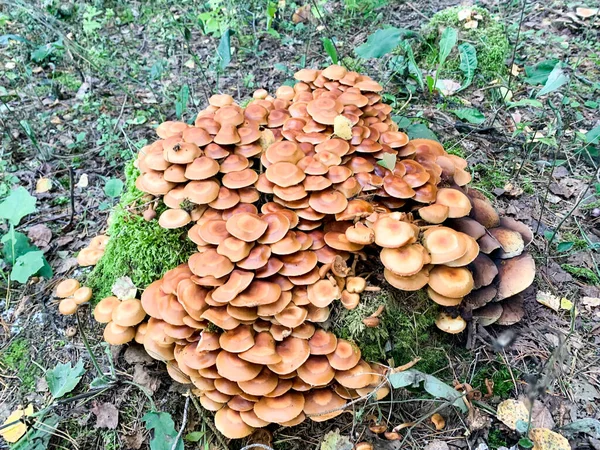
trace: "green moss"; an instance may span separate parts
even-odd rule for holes
[[[587,268],[580,267],[568,264],[562,264],[560,267],[575,277],[583,279],[590,283],[596,284],[600,284],[600,277],[593,271]]]
[[[167,230],[160,227],[157,220],[145,221],[141,215],[144,209],[142,198],[144,194],[135,187],[135,180],[139,173],[131,161],[126,167],[126,188],[121,200],[112,213],[107,233],[110,237],[105,253],[88,278],[87,285],[93,289],[95,300],[111,295],[111,288],[117,278],[128,275],[137,287],[141,289],[162,276],[166,271],[186,261],[196,247],[187,237],[186,229]],[[164,208],[163,204],[156,209],[159,214]]]
[[[487,443],[490,449],[495,450],[501,447],[509,447],[505,439],[505,433],[498,429],[491,429],[488,435]]]
[[[494,385],[493,391],[494,395],[504,399],[510,398],[513,394],[514,390],[514,385],[510,372],[504,363],[500,361],[493,361],[481,367],[474,375],[471,384],[472,388],[480,390],[482,393],[486,393],[486,387],[485,380],[488,379],[493,381]],[[517,379],[520,375],[520,372],[516,369],[512,368],[513,374]]]
[[[361,296],[361,302],[357,308],[350,311],[344,309],[334,321],[334,332],[340,337],[355,342],[361,350],[363,357],[369,361],[385,361],[391,358],[397,367],[418,357],[422,358],[418,365],[419,370],[429,373],[437,372],[447,366],[446,353],[450,347],[447,337],[436,330],[434,323],[438,308],[421,292],[401,296],[399,291],[384,290],[374,295],[366,293]],[[382,304],[387,305],[381,317],[381,323],[378,327],[370,328],[362,324],[362,319],[374,312]]]
[[[0,359],[3,365],[7,366],[20,380],[20,388],[26,391],[32,390],[35,385],[35,380],[39,373],[39,367],[31,362],[31,345],[25,338],[20,338],[14,340],[7,348],[3,350]]]
[[[422,31],[427,44],[421,61],[432,70],[436,67],[439,47],[438,42],[441,31],[447,27],[452,27],[459,30],[459,43],[468,42],[475,46],[477,52],[478,64],[477,73],[482,74],[485,79],[490,80],[507,73],[505,61],[509,53],[510,46],[503,25],[492,16],[486,9],[479,7],[456,6],[441,11],[435,14]],[[449,57],[443,70],[438,74],[438,78],[451,77],[458,78],[461,74],[459,67],[460,62],[458,54]],[[458,19],[458,12],[466,8],[472,9],[475,14],[480,14],[483,18],[478,20],[478,27],[474,29],[464,29],[464,22]],[[453,53],[458,51],[454,48]]]
[[[57,74],[53,77],[53,81],[61,86],[64,90],[69,91],[77,91],[82,83],[80,79],[72,74],[67,72],[64,72]]]

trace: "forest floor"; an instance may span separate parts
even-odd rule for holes
[[[105,187],[114,179],[124,179],[123,168],[142,146],[154,139],[154,127],[166,119],[192,120],[213,92],[229,93],[242,103],[258,87],[273,92],[302,67],[323,67],[335,59],[382,82],[398,123],[414,137],[434,133],[447,149],[468,159],[475,186],[492,199],[501,213],[525,222],[536,234],[530,249],[539,267],[535,285],[525,293],[526,317],[508,336],[501,327],[471,327],[469,334],[449,339],[433,328],[414,339],[421,343],[432,338],[437,344],[414,348],[407,359],[424,358],[416,367],[448,383],[467,383],[485,395],[490,379],[495,385],[466,417],[445,406],[446,427],[437,431],[428,418],[439,404],[419,389],[397,389],[392,399],[355,406],[354,412],[321,424],[307,421],[296,427],[275,429],[261,441],[277,449],[321,448],[341,449],[350,442],[368,441],[380,449],[464,448],[493,449],[529,444],[495,418],[495,408],[501,400],[522,398],[534,402],[533,424],[554,429],[568,437],[574,449],[600,448],[600,420],[600,185],[598,176],[600,121],[600,16],[592,1],[480,1],[503,27],[509,43],[501,68],[480,67],[469,86],[460,91],[464,75],[453,52],[438,90],[419,85],[413,72],[397,70],[397,53],[364,60],[354,52],[374,32],[388,25],[421,33],[435,12],[460,3],[454,0],[398,2],[391,0],[323,0],[309,2],[298,25],[291,19],[299,4],[283,0],[276,4],[255,0],[89,2],[0,0],[0,201],[20,185],[37,199],[37,210],[15,227],[43,251],[54,273],[53,278],[34,277],[27,282],[6,284],[9,268],[3,260],[0,287],[0,423],[17,407],[32,404],[36,410],[51,403],[59,425],[37,449],[167,449],[154,443],[141,418],[151,408],[143,385],[159,411],[170,414],[178,431],[185,415],[186,448],[223,448],[206,423],[211,421],[186,404],[184,388],[171,381],[163,367],[134,347],[107,349],[88,308],[82,315],[81,329],[73,316],[59,316],[52,288],[65,276],[84,280],[90,269],[79,269],[74,256],[95,236],[106,230],[108,217],[119,196]],[[59,401],[51,400],[46,374],[59,363],[83,361],[86,372],[70,395]],[[435,73],[436,40],[414,41],[415,61],[423,76]],[[133,383],[96,389],[90,349],[104,371],[113,365],[116,375]],[[389,429],[411,422],[401,441],[390,441],[368,430],[372,422],[385,422]],[[0,235],[8,234],[8,225],[0,221]],[[0,437],[0,449],[10,447]]]

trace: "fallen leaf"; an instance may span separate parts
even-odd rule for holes
[[[103,403],[96,403],[91,409],[92,413],[96,416],[96,421],[95,428],[102,428],[115,429],[118,425],[118,417],[119,411],[113,404],[106,402]]]
[[[52,238],[52,232],[49,227],[43,224],[38,224],[28,229],[27,235],[31,241],[33,245],[43,249],[48,246]]]
[[[569,311],[573,309],[573,303],[569,300],[567,298],[563,297],[560,301],[560,309]]]
[[[512,100],[513,96],[513,95],[512,91],[507,88],[503,86],[501,86],[497,89],[499,89],[501,97],[503,98],[505,102],[509,102]]]
[[[142,364],[136,364],[134,367],[133,383],[134,382],[148,389],[153,393],[158,389],[160,382],[158,379],[150,375],[146,369]]]
[[[121,438],[127,448],[135,450],[139,450],[144,442],[144,434],[142,431],[138,431],[133,434],[120,436]]]
[[[351,450],[353,447],[353,445],[349,438],[346,436],[341,435],[339,429],[334,430],[336,431],[330,431],[324,436],[320,446],[320,450]]]
[[[14,443],[18,441],[27,431],[27,425],[23,422],[19,420],[25,416],[31,416],[33,413],[33,405],[29,404],[25,409],[18,409],[14,411],[10,414],[6,420],[3,425],[6,425],[13,422],[17,421],[18,422],[1,430],[0,429],[0,434],[6,441],[10,443]]]
[[[516,77],[517,76],[518,76],[522,69],[517,65],[515,64],[513,64],[511,68],[511,74]]]
[[[275,142],[275,138],[273,133],[270,129],[266,128],[261,132],[261,136],[259,140],[259,144],[260,144],[262,149],[266,151],[266,150],[269,146]]]
[[[460,89],[461,85],[454,80],[446,79],[437,80],[435,87],[445,96],[451,96]]]
[[[190,58],[184,64],[184,66],[188,68],[193,69],[195,68],[195,64],[194,60]]]
[[[125,361],[129,364],[132,365],[140,363],[150,363],[154,361],[141,345],[129,345],[125,351],[124,356]]]
[[[38,193],[44,193],[50,191],[52,187],[52,181],[48,178],[40,178],[37,182],[35,192]]]
[[[472,14],[472,10],[468,8],[466,8],[458,11],[457,16],[459,21],[465,21],[471,18]]]
[[[544,404],[539,401],[535,401],[532,408],[531,413],[531,423],[532,428],[546,428],[551,429],[555,427],[555,422],[548,408]]]
[[[111,289],[112,293],[120,300],[124,300],[135,299],[137,292],[137,288],[133,283],[130,277],[124,276],[116,279]]]
[[[292,19],[293,23],[297,24],[298,23],[303,23],[312,20],[312,15],[310,2],[298,8],[293,14]]]
[[[84,188],[88,187],[89,182],[88,175],[84,173],[84,174],[81,175],[76,185],[76,187],[80,188]]]
[[[450,449],[448,445],[445,441],[437,440],[430,443],[426,446],[425,446],[423,450],[448,450]]]
[[[537,302],[557,312],[559,311],[561,302],[560,298],[548,292],[537,291],[536,298]]]
[[[334,134],[340,138],[346,140],[352,140],[352,124],[351,120],[346,117],[342,115],[339,115],[334,118]]]
[[[598,8],[591,8],[580,7],[576,8],[576,15],[585,19],[588,18],[592,17],[598,14],[599,10]]]
[[[530,430],[529,437],[534,444],[531,450],[571,450],[571,447],[567,439],[561,435],[546,428],[535,428]]]
[[[583,297],[582,302],[583,305],[591,307],[595,307],[600,306],[600,298],[594,297]]]
[[[497,410],[497,418],[512,430],[516,430],[518,421],[528,422],[529,418],[529,412],[526,406],[521,402],[513,399],[509,399],[499,403]]]

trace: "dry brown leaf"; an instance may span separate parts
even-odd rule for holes
[[[90,409],[96,417],[96,421],[95,428],[102,428],[115,429],[118,425],[118,415],[119,411],[113,404],[106,402],[102,403],[97,403]]]
[[[529,420],[529,412],[526,406],[521,401],[510,399],[502,402],[498,405],[497,412],[497,418],[512,430],[516,430],[518,421],[520,420],[526,422]]]
[[[144,442],[144,433],[142,430],[138,430],[133,434],[120,436],[125,445],[127,449],[139,450]]]
[[[532,427],[537,428],[546,428],[551,429],[555,427],[555,422],[551,414],[549,409],[543,404],[539,401],[535,401],[531,413],[531,421]]]
[[[576,8],[576,15],[585,19],[588,18],[592,17],[598,14],[599,10],[598,8],[591,8],[580,7]]]
[[[600,306],[600,298],[596,297],[583,297],[582,302],[583,305],[591,307],[595,307]]]
[[[52,232],[46,225],[42,224],[38,224],[28,229],[27,235],[32,242],[32,244],[40,248],[44,248],[48,246],[52,238]]]
[[[559,297],[547,292],[538,291],[536,295],[536,301],[541,304],[557,312],[559,311],[561,301]]]
[[[534,444],[531,450],[571,450],[571,447],[567,439],[558,433],[557,433],[545,428],[535,428],[529,431],[529,437]]]
[[[40,178],[37,182],[35,192],[38,193],[43,193],[48,192],[51,190],[52,186],[52,181],[48,178]]]

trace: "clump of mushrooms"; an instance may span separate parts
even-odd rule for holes
[[[215,412],[215,426],[228,438],[241,438],[273,422],[289,427],[309,418],[318,422],[342,414],[346,400],[369,394],[382,399],[390,390],[385,384],[385,367],[363,361],[359,348],[320,327],[334,307],[356,308],[368,282],[355,274],[356,258],[374,250],[383,264],[385,279],[395,288],[406,291],[424,290],[443,310],[436,323],[441,330],[459,334],[467,325],[460,312],[481,318],[483,325],[494,323],[509,325],[519,319],[520,293],[532,283],[535,270],[533,259],[523,250],[533,237],[526,225],[499,216],[484,196],[466,186],[471,180],[465,159],[447,153],[438,141],[408,138],[391,119],[392,108],[381,101],[382,86],[368,77],[335,65],[322,70],[303,69],[295,74],[296,85],[279,87],[273,96],[260,88],[244,109],[229,95],[213,95],[193,126],[180,122],[164,122],[156,129],[159,139],[141,150],[136,161],[141,173],[135,184],[142,191],[161,198],[168,208],[158,217],[163,228],[188,227],[188,237],[199,247],[186,264],[172,269],[145,289],[140,300],[120,301],[112,296],[101,301],[93,312],[98,321],[106,324],[105,341],[118,345],[135,339],[156,359],[167,362],[170,375],[180,383],[192,383],[203,407]]]

